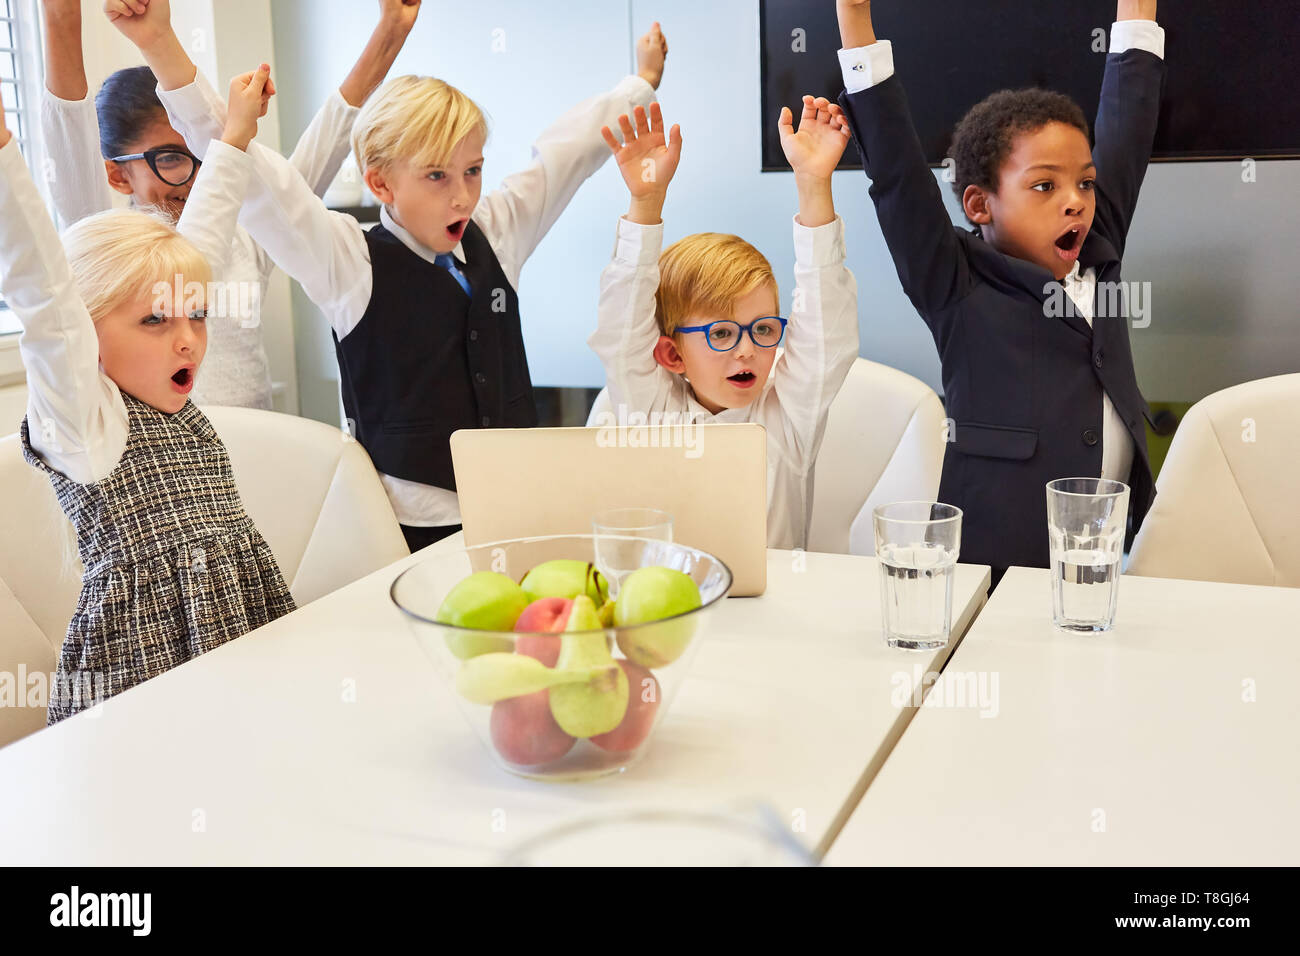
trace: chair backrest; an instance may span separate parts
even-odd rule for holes
[[[364,449],[335,428],[307,419],[267,411],[214,406],[203,409],[227,448],[239,492],[246,509],[271,548],[298,605],[304,605],[410,553],[383,488]],[[39,666],[52,669],[80,593],[81,563],[63,568],[63,537],[71,531],[47,479],[23,460],[17,435],[0,438],[0,664],[25,662],[29,674]],[[6,743],[5,726],[0,716],[0,744]],[[48,653],[40,648],[36,635],[46,642]]]
[[[858,357],[831,407],[815,470],[809,550],[870,555],[875,553],[870,511],[879,503],[900,500],[933,499],[937,492],[944,450],[944,410],[936,394],[920,380],[890,367]],[[598,415],[613,410],[606,389],[601,390],[592,406],[587,425],[598,425]]]
[[[1127,574],[1251,584],[1300,587],[1300,426],[1300,373],[1247,382],[1207,396],[1187,412],[1175,435],[1158,480],[1156,498],[1132,547]]]

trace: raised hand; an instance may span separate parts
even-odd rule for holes
[[[421,4],[421,0],[379,0],[381,23],[405,34],[410,32],[416,22]]]
[[[146,49],[172,36],[172,30],[169,0],[104,0],[103,9],[110,22],[138,48]]]
[[[842,156],[850,137],[847,121],[838,105],[830,103],[825,97],[817,98],[805,94],[798,130],[794,128],[792,111],[787,107],[782,107],[778,127],[782,148],[797,177],[828,180]]]
[[[638,69],[638,75],[645,79],[656,91],[661,82],[669,46],[658,22],[654,22],[650,30],[637,41],[636,49]]]
[[[1156,20],[1157,0],[1117,0],[1116,20],[1137,19]]]
[[[275,87],[270,78],[270,66],[264,63],[255,71],[237,76],[231,81],[226,125],[222,141],[245,151],[257,131],[257,120],[266,114],[270,98],[275,94]]]
[[[870,8],[870,0],[837,0],[837,15],[841,36],[841,46],[846,49],[867,46],[876,43]]]
[[[645,212],[661,211],[668,185],[675,173],[680,157],[682,142],[679,126],[675,124],[666,138],[660,105],[652,103],[648,120],[645,108],[637,106],[634,111],[635,127],[626,114],[618,118],[624,141],[621,145],[608,126],[602,127],[601,133],[615,158],[633,201],[633,206]],[[658,213],[653,220],[658,222]]]

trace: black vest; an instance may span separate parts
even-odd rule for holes
[[[467,262],[459,265],[473,292],[470,298],[447,270],[418,256],[380,224],[366,233],[373,275],[372,298],[357,325],[342,341],[334,336],[340,372],[343,402],[352,435],[366,448],[377,470],[391,476],[456,490],[448,439],[457,429],[484,427],[533,427],[538,420],[520,324],[517,295],[481,230],[471,220],[461,241]]]

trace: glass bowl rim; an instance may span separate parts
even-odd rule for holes
[[[1088,476],[1055,478],[1046,483],[1046,492],[1050,495],[1059,495],[1069,497],[1092,498],[1116,498],[1131,491],[1131,487],[1126,483],[1117,480]],[[1101,484],[1109,482],[1120,487],[1115,491],[1075,492],[1052,487],[1059,482],[1072,482],[1075,481],[1092,481]]]
[[[591,540],[601,536],[665,544],[704,556],[717,563],[725,574],[725,585],[717,595],[693,609],[665,618],[624,626],[611,625],[577,631],[506,631],[460,627],[428,618],[405,606],[397,598],[395,592],[402,578],[422,565],[419,560],[398,574],[391,583],[388,592],[391,603],[402,613],[419,622],[452,631],[515,636],[538,635],[557,635],[565,633],[632,632],[638,629],[656,626],[691,615],[711,607],[728,596],[734,581],[734,576],[728,564],[716,555],[688,545],[632,535],[600,535],[585,533],[560,533],[494,541],[462,547],[457,551],[451,551],[429,557],[449,556],[479,549],[573,538]]]

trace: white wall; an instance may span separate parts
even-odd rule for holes
[[[686,151],[665,212],[666,242],[700,230],[737,232],[772,259],[788,305],[792,251],[790,223],[795,199],[791,174],[759,173],[758,4],[752,0],[587,0],[542,4],[525,0],[481,0],[453,8],[428,2],[395,71],[440,75],[475,97],[494,120],[485,169],[486,187],[528,160],[530,139],[569,104],[612,84],[629,69],[632,36],[658,18],[670,40],[668,68],[660,94],[668,121],[682,123]],[[1290,229],[1300,195],[1300,161],[1260,163],[1257,183],[1244,184],[1236,163],[1156,164],[1150,170],[1129,245],[1125,277],[1154,284],[1152,326],[1132,332],[1139,381],[1150,400],[1193,400],[1236,382],[1300,369],[1300,330],[1291,282],[1294,239]],[[604,375],[584,341],[594,322],[598,277],[611,251],[615,221],[627,203],[614,165],[608,163],[583,190],[522,273],[521,305],[533,378],[539,385],[600,385]],[[846,222],[850,264],[859,282],[863,355],[915,374],[937,388],[939,365],[933,342],[900,288],[860,172],[843,172],[833,181],[837,207]],[[343,0],[272,0],[284,143],[291,143],[358,53],[373,24],[374,5]],[[319,316],[298,292],[298,356],[303,375],[303,413],[336,421],[336,371],[329,336]],[[505,52],[493,52],[494,30],[504,30]]]

